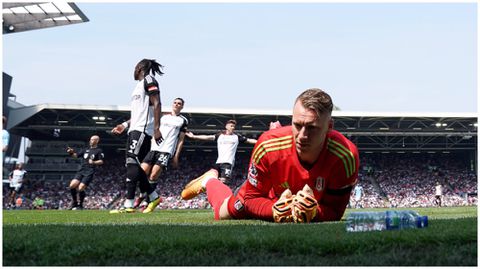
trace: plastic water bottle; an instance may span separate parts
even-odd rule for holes
[[[428,226],[428,217],[419,215],[418,213],[412,210],[402,210],[398,211],[388,210],[389,211],[369,212],[353,212],[349,214],[347,218],[346,229],[349,232],[373,231],[392,230],[397,230],[415,228],[423,228]]]

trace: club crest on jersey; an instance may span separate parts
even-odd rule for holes
[[[315,182],[315,189],[320,192],[324,189],[325,179],[321,177],[318,177]]]
[[[256,178],[258,174],[257,170],[254,163],[252,161],[251,167],[250,165],[248,176],[248,180],[253,186],[257,187],[258,182]]]

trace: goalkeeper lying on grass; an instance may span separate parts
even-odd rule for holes
[[[357,182],[359,162],[357,147],[341,134],[333,129],[331,114],[333,106],[330,96],[320,89],[308,89],[298,96],[293,107],[292,125],[283,127],[272,122],[270,130],[261,135],[254,148],[250,161],[247,179],[235,194],[224,184],[218,180],[218,172],[213,169],[187,184],[182,192],[182,198],[188,200],[205,191],[214,211],[215,219],[238,219],[249,218],[280,222],[311,222],[340,220],[347,206],[352,188]]]

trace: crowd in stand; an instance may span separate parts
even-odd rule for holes
[[[365,208],[384,207],[430,207],[437,206],[435,202],[435,184],[440,183],[443,187],[442,206],[456,206],[477,205],[477,178],[476,173],[472,168],[470,162],[462,156],[440,155],[420,155],[414,154],[407,157],[400,155],[388,155],[384,154],[361,158],[365,167],[372,167],[371,171],[362,170],[359,177],[364,192],[360,205]],[[354,204],[352,195],[351,204]]]
[[[472,170],[470,162],[464,158],[457,158],[446,154],[442,155],[411,154],[407,157],[400,154],[365,154],[360,156],[361,169],[359,175],[359,183],[363,188],[363,195],[357,206],[365,208],[384,207],[430,207],[435,206],[435,185],[439,181],[444,187],[442,206],[456,206],[477,205],[477,179],[476,172]],[[216,152],[194,152],[184,151],[182,155],[179,169],[169,168],[160,178],[157,190],[162,198],[159,209],[185,209],[208,208],[209,204],[204,193],[189,201],[181,200],[180,194],[185,184],[206,171],[216,162]],[[84,203],[84,209],[102,209],[117,208],[122,205],[125,193],[125,180],[126,170],[124,164],[124,156],[120,153],[119,156],[107,158],[104,165],[98,169],[92,182],[87,190],[87,196]],[[32,208],[32,203],[37,196],[45,200],[43,208],[48,209],[66,209],[70,206],[71,198],[68,186],[69,180],[59,181],[30,180],[25,186],[21,195],[23,199],[22,204],[19,208]],[[246,176],[249,157],[249,152],[237,152],[233,176],[229,185],[234,190],[242,184]],[[4,185],[3,192],[3,206],[7,209],[8,185]],[[350,207],[356,204],[352,193]]]

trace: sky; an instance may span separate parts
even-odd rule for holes
[[[477,3],[198,3],[113,3],[75,2],[90,21],[85,23],[3,35],[3,71],[13,77],[11,92],[16,95],[16,101],[26,105],[43,104],[129,105],[130,96],[136,84],[133,78],[134,66],[143,58],[155,59],[164,66],[165,75],[157,78],[160,84],[162,104],[170,104],[176,96],[185,99],[185,108],[223,108],[263,110],[290,110],[296,97],[307,88],[321,88],[330,94],[335,105],[344,111],[377,112],[477,112]]]

